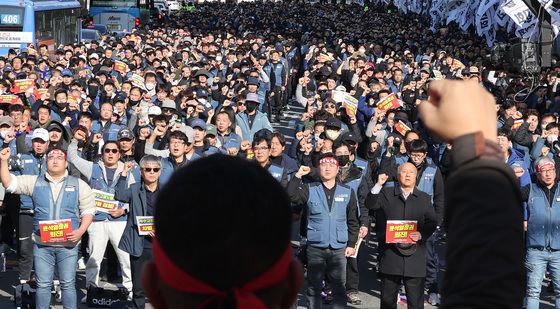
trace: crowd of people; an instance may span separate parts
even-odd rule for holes
[[[450,138],[457,137],[450,123],[446,133],[432,135],[419,115],[419,107],[432,93],[431,85],[439,79],[464,80],[483,86],[495,96],[495,105],[481,117],[498,124],[493,133],[484,136],[493,141],[490,153],[508,164],[518,178],[519,211],[524,210],[526,243],[519,242],[520,250],[526,248],[526,295],[513,295],[510,302],[526,296],[526,308],[538,308],[541,286],[547,268],[554,285],[556,307],[560,309],[560,275],[556,266],[560,252],[557,175],[560,167],[559,121],[560,101],[560,67],[543,70],[538,76],[525,77],[494,68],[484,60],[489,51],[482,38],[453,26],[432,32],[424,15],[389,13],[383,7],[366,10],[356,5],[257,3],[246,4],[203,4],[193,10],[172,15],[168,24],[157,28],[142,26],[119,39],[104,34],[99,41],[57,47],[31,46],[0,56],[0,108],[0,136],[4,144],[0,154],[0,178],[5,189],[2,201],[1,242],[17,250],[20,285],[36,284],[36,308],[48,308],[55,268],[64,308],[76,308],[78,301],[75,286],[76,268],[85,269],[88,295],[100,286],[102,260],[108,259],[107,280],[115,279],[136,308],[145,308],[146,294],[142,285],[142,268],[170,242],[155,238],[154,230],[141,231],[141,221],[155,217],[158,195],[175,171],[198,160],[220,154],[256,162],[275,178],[288,196],[293,216],[301,220],[302,251],[299,255],[306,267],[308,285],[305,293],[309,308],[320,308],[325,301],[337,308],[360,304],[358,263],[360,242],[369,235],[378,237],[378,271],[381,282],[381,308],[396,308],[400,286],[404,286],[409,308],[422,308],[425,300],[434,305],[440,305],[439,264],[436,243],[447,230],[447,198],[443,197],[452,166],[459,166]],[[305,109],[291,137],[274,130],[272,124],[282,122],[285,112],[295,105]],[[388,221],[415,222],[405,244],[387,241]],[[61,231],[62,241],[44,238],[44,228],[55,228],[70,219],[70,230]],[[233,183],[228,179],[214,179],[215,183],[182,184],[214,188],[214,195]],[[523,270],[510,278],[522,280]],[[183,203],[189,203],[192,196],[184,196]],[[215,279],[217,286],[230,284]]]

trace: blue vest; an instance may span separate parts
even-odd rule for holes
[[[343,184],[347,186],[348,186],[355,191],[354,192],[356,200],[358,200],[358,195],[357,197],[358,191],[358,189],[361,183],[362,178],[358,178],[345,183]],[[360,207],[357,207],[359,217],[361,213],[360,208]]]
[[[89,184],[92,189],[98,190],[112,194],[116,193],[115,192],[115,188],[119,175],[117,175],[117,180],[110,179],[111,183],[109,185],[106,181],[101,167],[98,163],[94,163],[92,167],[92,174],[90,179]],[[103,221],[107,220],[112,221],[126,221],[127,217],[126,215],[116,218],[105,212],[97,211],[93,221]],[[123,208],[123,204],[119,202],[119,208]]]
[[[163,185],[164,184],[170,179],[175,169],[174,165],[171,161],[170,157],[165,157],[161,158],[161,172],[159,180],[159,183]],[[191,162],[200,158],[202,158],[200,155],[195,152],[191,157],[190,161],[185,157],[186,163],[185,161],[185,165],[189,164]]]
[[[279,62],[276,64],[271,63],[273,70],[272,74],[273,73],[275,77],[275,85],[273,86],[282,86],[283,84],[282,72],[284,68],[284,65],[280,62]]]
[[[309,196],[307,204],[308,208],[307,225],[307,232],[308,244],[314,247],[340,249],[347,246],[348,238],[348,231],[346,209],[351,197],[351,189],[345,185],[337,184],[336,187],[332,207],[330,211],[325,193],[321,183],[313,183],[309,185]]]
[[[37,177],[32,196],[34,205],[34,233],[40,236],[39,225],[39,221],[66,219],[71,219],[73,231],[79,228],[79,190],[79,185],[78,178],[71,176],[67,176],[63,184],[59,195],[55,198],[52,193],[49,182],[46,178],[45,173]]]
[[[368,163],[367,161],[360,158],[356,157],[354,164],[361,169],[361,175],[362,177],[366,175],[367,171]]]
[[[434,187],[435,177],[437,170],[436,166],[431,165],[427,165],[422,174],[417,184],[417,188],[421,191],[422,191],[428,194],[431,198],[432,202],[433,202]]]
[[[274,164],[271,164],[268,169],[268,172],[279,182],[283,181],[282,180],[282,177],[284,172],[284,168]]]
[[[554,200],[550,204],[544,191],[535,184],[531,184],[529,197],[527,204],[528,215],[527,239],[527,248],[549,248],[555,250],[560,250],[560,186],[558,186],[554,196]]]
[[[42,159],[41,165],[40,167],[36,157],[31,154],[22,154],[21,157],[22,166],[21,175],[37,175],[41,177],[45,174],[46,170],[46,161],[44,157]],[[20,197],[20,210],[28,211],[33,209],[33,202],[32,197],[27,195],[21,194]]]

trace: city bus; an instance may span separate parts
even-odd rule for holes
[[[132,31],[133,28],[140,25],[140,8],[139,8],[136,0],[91,0],[90,13],[91,18],[90,23],[93,24],[100,24],[105,25],[110,32],[123,32],[127,33]]]
[[[81,3],[77,0],[2,0],[0,3],[0,55],[6,55],[11,48],[18,49],[27,47],[32,42],[37,49],[39,45],[47,45],[50,51],[54,51],[60,45],[73,44],[80,41],[81,18]]]

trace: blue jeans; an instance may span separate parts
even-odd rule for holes
[[[560,250],[552,251],[529,248],[527,250],[526,261],[525,261],[527,273],[527,302],[526,309],[538,309],[542,282],[548,266],[551,275],[554,288],[555,300],[555,307],[560,308]]]
[[[35,268],[35,273],[37,282],[36,301],[36,309],[48,309],[51,301],[51,292],[55,266],[58,273],[62,295],[62,304],[64,309],[73,309],[77,308],[77,297],[75,284],[76,272],[76,268],[78,256],[78,246],[72,247],[58,247],[46,246],[35,244],[33,249]]]
[[[313,309],[318,309],[322,307],[321,290],[322,292],[322,282],[327,274],[333,294],[333,308],[336,309],[346,308],[346,291],[345,287],[346,273],[346,265],[345,248],[339,249],[324,249],[308,246],[307,251],[308,264],[307,273],[307,278],[309,285],[307,291],[308,308]]]

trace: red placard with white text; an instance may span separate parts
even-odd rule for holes
[[[63,219],[59,220],[40,221],[39,224],[40,235],[42,243],[48,243],[65,242],[68,240],[67,235],[72,232],[72,226],[71,219]]]
[[[386,227],[386,243],[415,243],[410,237],[410,233],[417,231],[417,221],[407,220],[388,220]]]

